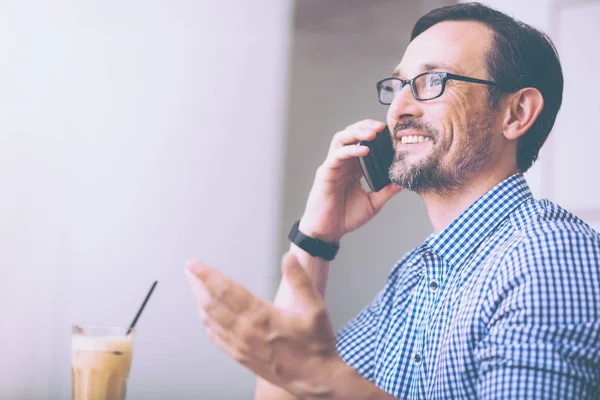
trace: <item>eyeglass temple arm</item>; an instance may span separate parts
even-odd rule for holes
[[[496,85],[496,83],[492,81],[484,80],[458,75],[457,75],[450,73],[446,73],[446,77],[455,80],[464,81],[473,83],[477,83],[491,85]]]

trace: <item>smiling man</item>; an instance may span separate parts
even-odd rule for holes
[[[582,221],[550,201],[534,199],[522,174],[535,160],[554,123],[562,99],[563,77],[555,48],[544,34],[495,10],[476,3],[450,6],[431,11],[416,23],[409,46],[391,76],[377,83],[380,102],[389,106],[387,118],[396,153],[390,172],[391,184],[379,192],[366,192],[360,184],[361,172],[357,158],[369,152],[357,142],[372,139],[385,127],[380,121],[359,121],[334,136],[327,158],[319,168],[302,217],[290,232],[291,248],[282,260],[283,278],[273,305],[263,301],[201,262],[190,262],[185,271],[209,335],[225,352],[258,375],[256,399],[594,399],[600,397],[600,236]],[[368,222],[402,188],[415,191],[424,199],[434,230],[425,242],[404,256],[392,269],[385,287],[362,312],[335,336],[323,301],[330,261],[336,255],[341,237]]]

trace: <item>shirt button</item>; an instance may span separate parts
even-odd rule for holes
[[[429,285],[431,291],[435,291],[437,290],[439,285],[438,286],[438,282],[436,280],[432,280]]]
[[[415,363],[419,363],[421,360],[421,355],[418,353],[417,352],[414,356],[414,361]]]

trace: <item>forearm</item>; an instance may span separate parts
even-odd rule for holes
[[[292,243],[289,250],[294,253],[302,266],[308,273],[320,294],[324,297],[330,265],[330,262],[317,257],[313,257]],[[296,398],[286,391],[257,376],[255,395],[255,400],[296,400]],[[285,307],[293,306],[291,292],[287,283],[283,277],[273,303],[278,306]]]
[[[384,391],[371,382],[359,375],[356,370],[344,363],[330,381],[329,395],[323,398],[330,400],[396,400],[393,396]],[[321,397],[307,397],[306,400],[314,400],[321,399]]]
[[[293,244],[290,244],[290,250],[296,257],[313,282],[315,286],[323,298],[325,298],[326,289],[329,273],[331,261],[326,261],[321,258],[312,256],[305,251]],[[277,295],[279,296],[282,289],[281,284]],[[276,297],[275,304],[277,304],[277,299]]]
[[[308,400],[397,400],[395,398],[372,383],[359,375],[357,371],[341,361],[338,367],[319,388],[314,387],[309,383],[302,385],[315,392],[305,394],[300,397],[295,397],[288,392],[265,381],[259,378],[257,387],[255,400],[298,400],[296,399]]]
[[[288,392],[276,386],[265,380],[258,376],[255,389],[255,400],[297,400],[297,398],[292,395]]]
[[[313,257],[292,243],[290,246],[290,252],[296,255],[299,262],[310,277],[320,294],[324,298],[325,294],[330,265],[330,262],[317,257]],[[282,278],[274,300],[274,305],[282,307],[294,307],[294,302],[290,288],[284,277]]]

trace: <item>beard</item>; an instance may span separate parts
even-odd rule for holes
[[[468,121],[467,129],[459,139],[460,153],[454,160],[448,160],[444,163],[444,155],[447,155],[450,149],[450,145],[439,131],[427,124],[412,120],[397,124],[394,130],[393,140],[396,145],[398,141],[395,134],[399,131],[409,128],[423,132],[429,136],[432,143],[432,151],[425,158],[411,163],[408,159],[409,154],[407,151],[397,152],[389,172],[391,182],[422,195],[431,193],[441,195],[447,195],[457,192],[463,187],[470,177],[480,172],[488,163],[492,154],[492,129],[491,117]]]

